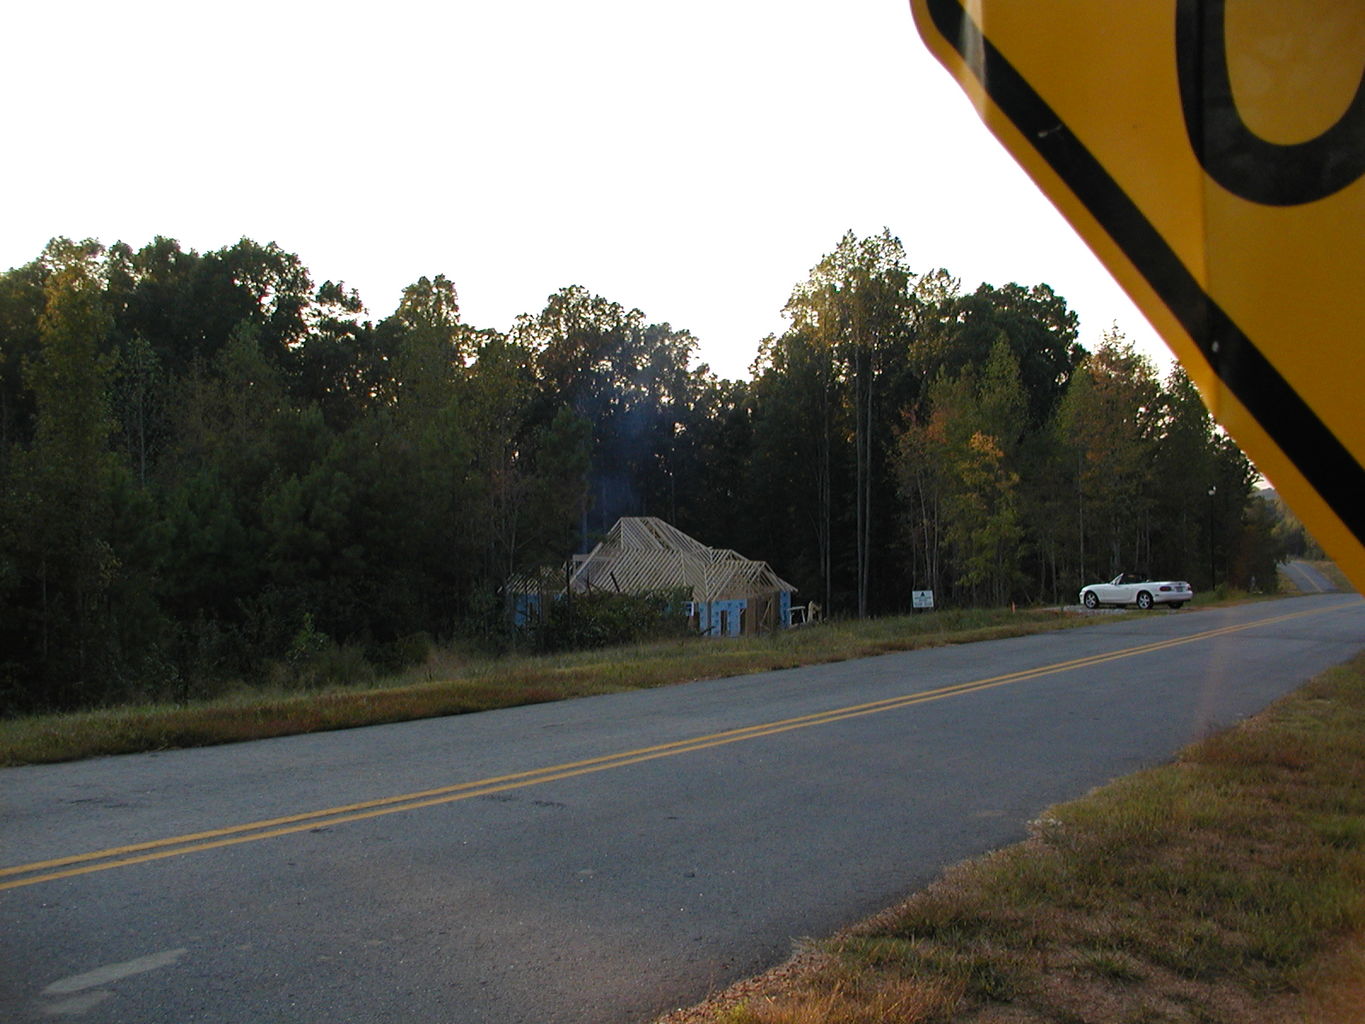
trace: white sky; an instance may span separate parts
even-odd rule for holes
[[[783,329],[781,310],[792,289],[849,228],[863,236],[888,227],[903,240],[913,270],[947,267],[971,290],[980,282],[1050,283],[1081,316],[1081,341],[1091,347],[1113,322],[1164,367],[1167,349],[1080,240],[985,129],[959,89],[919,41],[906,0],[377,0],[249,0],[213,6],[177,0],[14,4],[0,46],[0,93],[6,97],[6,157],[0,165],[0,270],[28,262],[57,234],[141,246],[160,233],[202,253],[247,237],[297,253],[317,280],[345,279],[377,320],[393,311],[404,284],[442,272],[456,282],[466,323],[506,330],[519,312],[538,312],[551,292],[573,283],[697,335],[705,359],[723,376],[744,376],[763,335]]]

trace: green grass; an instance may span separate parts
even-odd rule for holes
[[[47,763],[103,755],[216,744],[465,713],[837,661],[924,647],[1015,636],[1086,624],[1090,620],[1052,610],[946,611],[865,621],[828,622],[769,635],[720,640],[691,638],[606,650],[551,656],[468,657],[453,651],[436,651],[421,665],[394,677],[304,690],[266,683],[240,686],[234,694],[211,700],[96,709],[77,713],[21,717],[0,721],[0,765]]]
[[[1170,1022],[1182,1024],[1358,1020],[1365,981],[1365,705],[1364,653],[1240,726],[1187,748],[1173,764],[1118,780],[1080,800],[1054,807],[1033,823],[1030,840],[957,867],[908,901],[820,945],[816,965],[771,985],[749,982],[745,998],[716,1000],[711,1010],[687,1017],[689,1024],[790,1024],[817,1019],[825,1024],[963,1022]],[[903,1009],[885,1010],[893,998]]]

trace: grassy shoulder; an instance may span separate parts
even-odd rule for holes
[[[238,692],[213,700],[99,709],[76,713],[21,717],[0,721],[0,766],[56,762],[94,756],[225,743],[458,714],[830,662],[932,646],[1024,635],[1087,624],[1090,619],[1054,609],[945,611],[864,621],[828,622],[769,635],[720,640],[691,638],[565,655],[476,658],[449,651],[436,651],[419,667],[364,685],[306,687],[243,685]]]
[[[809,949],[783,969],[735,987],[707,1004],[666,1017],[667,1024],[872,1024],[1092,1022],[1096,1024],[1275,1024],[1360,1021],[1365,999],[1365,731],[1365,659],[1330,671],[1245,723],[1189,747],[1172,764],[1121,779],[1081,799],[1052,808],[1033,823],[1029,840],[958,866],[904,903]]]

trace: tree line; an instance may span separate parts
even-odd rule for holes
[[[1178,368],[1165,379],[1115,331],[1085,351],[1074,312],[1046,284],[962,287],[947,271],[913,272],[899,240],[886,233],[844,237],[791,292],[785,332],[763,340],[749,380],[723,380],[697,361],[696,338],[578,286],[563,288],[504,333],[464,323],[454,283],[439,274],[408,286],[391,316],[370,319],[357,293],[340,282],[315,283],[296,255],[248,240],[202,254],[162,237],[141,248],[54,239],[34,261],[0,274],[0,703],[3,713],[202,693],[327,650],[346,650],[369,666],[389,667],[418,656],[432,638],[508,643],[502,588],[508,577],[582,552],[621,515],[659,515],[707,543],[766,560],[829,611],[863,615],[905,609],[912,589],[934,589],[939,604],[1070,603],[1080,585],[1125,570],[1182,576],[1203,590],[1217,583],[1275,585],[1277,506],[1253,500],[1254,467],[1213,424],[1189,381]]]

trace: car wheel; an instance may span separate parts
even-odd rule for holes
[[[1137,594],[1136,601],[1137,607],[1141,610],[1150,610],[1153,605],[1153,599],[1151,594],[1145,591],[1142,591]]]
[[[1087,591],[1083,596],[1083,603],[1087,609],[1095,609],[1099,606],[1099,601],[1095,593],[1091,591]]]
[[[1183,606],[1184,602],[1170,602],[1169,607],[1173,610],[1178,610]]]

